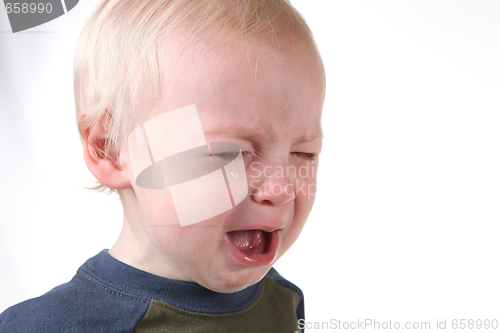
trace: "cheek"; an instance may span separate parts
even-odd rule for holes
[[[151,227],[161,226],[168,227],[176,227],[180,226],[170,192],[167,190],[153,190],[138,188],[134,188],[137,198],[138,206],[141,216],[139,217],[142,221],[142,224]]]
[[[181,259],[191,259],[201,253],[205,253],[213,251],[214,243],[220,236],[221,230],[226,214],[222,214],[216,217],[188,226],[181,227],[179,221],[171,195],[168,190],[149,190],[139,189],[137,193],[138,202],[140,206],[141,214],[141,223],[147,234],[150,241],[163,251],[171,254]]]
[[[301,178],[297,179],[296,195],[295,202],[295,214],[294,218],[301,227],[302,228],[306,221],[312,209],[315,199],[317,189],[317,185],[316,178],[311,178]]]
[[[283,244],[287,250],[296,240],[299,236],[313,207],[317,187],[316,166],[314,166],[314,170],[312,167],[307,168],[308,173],[306,175],[306,168],[302,168],[302,173],[298,173],[291,181],[294,185],[296,196],[294,202],[294,215],[293,222],[287,231],[287,236]]]
[[[192,226],[182,227],[180,225],[170,192],[167,190],[149,190],[139,189],[136,191],[141,213],[140,219],[142,225],[149,237],[150,241],[163,250],[168,249],[168,252],[176,253],[181,256],[183,252],[188,252],[194,251],[196,247],[201,247],[205,245],[208,237],[203,237],[209,235],[210,231],[199,223]]]
[[[206,252],[207,246],[207,242],[209,234],[199,228],[185,227],[170,227],[157,228],[152,228],[152,236],[157,246],[164,252],[169,253],[174,256],[173,259],[177,259],[183,262],[187,262],[187,259],[191,260],[205,249]]]
[[[295,202],[296,214],[300,215],[304,213],[308,215],[312,208],[316,196],[317,190],[317,177],[318,161],[311,161],[303,164],[297,167],[294,176],[291,180],[294,185],[296,197]]]

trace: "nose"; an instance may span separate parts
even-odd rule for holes
[[[276,206],[285,204],[295,199],[295,190],[292,183],[286,173],[278,171],[273,173],[269,171],[270,166],[267,166],[262,173],[263,177],[260,179],[255,179],[251,182],[250,190],[252,199],[258,203],[267,204]]]

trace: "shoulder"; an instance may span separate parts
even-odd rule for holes
[[[271,269],[266,275],[266,277],[271,279],[278,283],[280,285],[284,287],[292,290],[299,294],[302,299],[303,297],[303,293],[301,289],[297,286],[291,282],[286,279],[277,272],[275,268],[271,268]]]
[[[278,288],[282,288],[282,293],[290,295],[287,299],[292,302],[296,310],[297,320],[304,319],[304,296],[302,290],[297,286],[283,277],[273,268],[266,274],[265,278],[276,283],[274,289]]]
[[[121,332],[132,331],[136,323],[145,312],[149,304],[147,300],[133,297],[107,288],[81,274],[76,274],[72,280],[53,289],[42,296],[25,301],[9,308],[0,315],[0,332],[88,332],[90,326],[93,332],[115,332],[115,328],[111,331],[110,327],[115,327]]]

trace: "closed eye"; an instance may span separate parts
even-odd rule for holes
[[[296,157],[300,159],[312,161],[317,159],[317,154],[315,153],[296,152],[295,152],[290,153],[295,157]]]
[[[243,151],[240,156],[240,152],[225,152],[219,153],[212,155],[221,158],[224,160],[230,160],[243,161],[246,163],[250,160],[252,159],[252,155],[249,152]]]
[[[221,158],[225,160],[234,160],[242,157],[245,160],[251,157],[249,153],[243,151],[241,157],[240,156],[240,152],[225,152],[216,154],[213,155]],[[312,161],[317,159],[318,154],[314,153],[297,152],[293,152],[291,153],[294,157],[305,160]]]
[[[214,154],[214,155],[219,157],[225,160],[232,160],[238,157],[239,153],[240,152],[224,152],[222,153]]]

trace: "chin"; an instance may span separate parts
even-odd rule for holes
[[[265,276],[272,266],[265,266],[261,267],[257,267],[247,268],[242,271],[228,273],[223,276],[219,275],[217,279],[212,283],[208,285],[200,283],[204,287],[213,291],[221,293],[231,293],[243,290],[244,289],[259,282]]]

